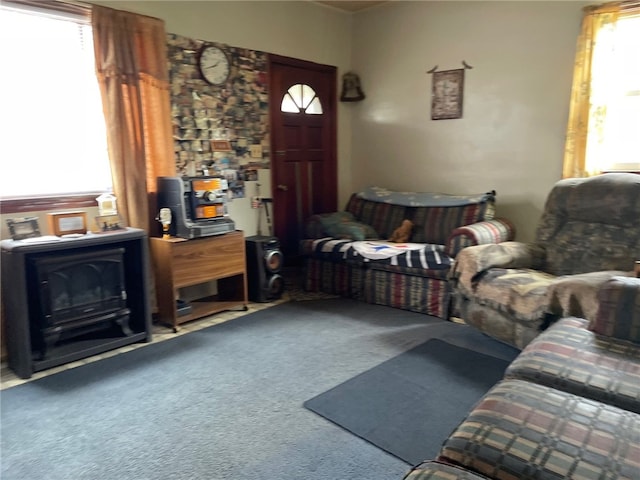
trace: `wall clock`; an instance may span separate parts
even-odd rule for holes
[[[204,47],[201,51],[199,61],[199,67],[204,80],[213,85],[220,85],[225,83],[228,78],[230,71],[230,65],[229,58],[221,48],[211,45]]]

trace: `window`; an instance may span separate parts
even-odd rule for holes
[[[626,16],[622,14],[615,24],[608,24],[598,32],[593,52],[591,84],[591,105],[586,150],[586,160],[587,169],[603,171],[640,171],[640,15]]]
[[[640,172],[640,72],[640,2],[632,0],[584,7],[581,32],[578,38],[563,164],[563,178],[576,177],[586,177],[610,171]]]
[[[320,101],[312,87],[301,84],[296,84],[289,88],[287,92],[284,96],[281,103],[281,111],[289,113],[300,113],[316,115],[323,113],[322,106]]]
[[[71,13],[9,5],[6,1],[0,8],[0,31],[2,64],[6,67],[0,79],[0,126],[5,140],[0,143],[0,194],[2,199],[28,198],[87,193],[93,194],[111,190],[111,176],[107,151],[105,124],[95,68],[91,26],[86,16]]]

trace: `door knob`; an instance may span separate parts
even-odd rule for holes
[[[280,184],[278,185],[277,186],[278,190],[284,191],[288,191],[288,189],[287,185]]]

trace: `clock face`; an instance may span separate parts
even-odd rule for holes
[[[220,48],[213,46],[206,46],[201,52],[199,63],[202,76],[208,82],[215,85],[220,85],[227,81],[230,70],[229,60],[225,53]]]

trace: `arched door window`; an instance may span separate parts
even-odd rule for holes
[[[305,84],[295,84],[289,88],[283,97],[281,104],[281,111],[289,113],[302,113],[306,114],[319,115],[323,113],[322,105],[313,88]]]

